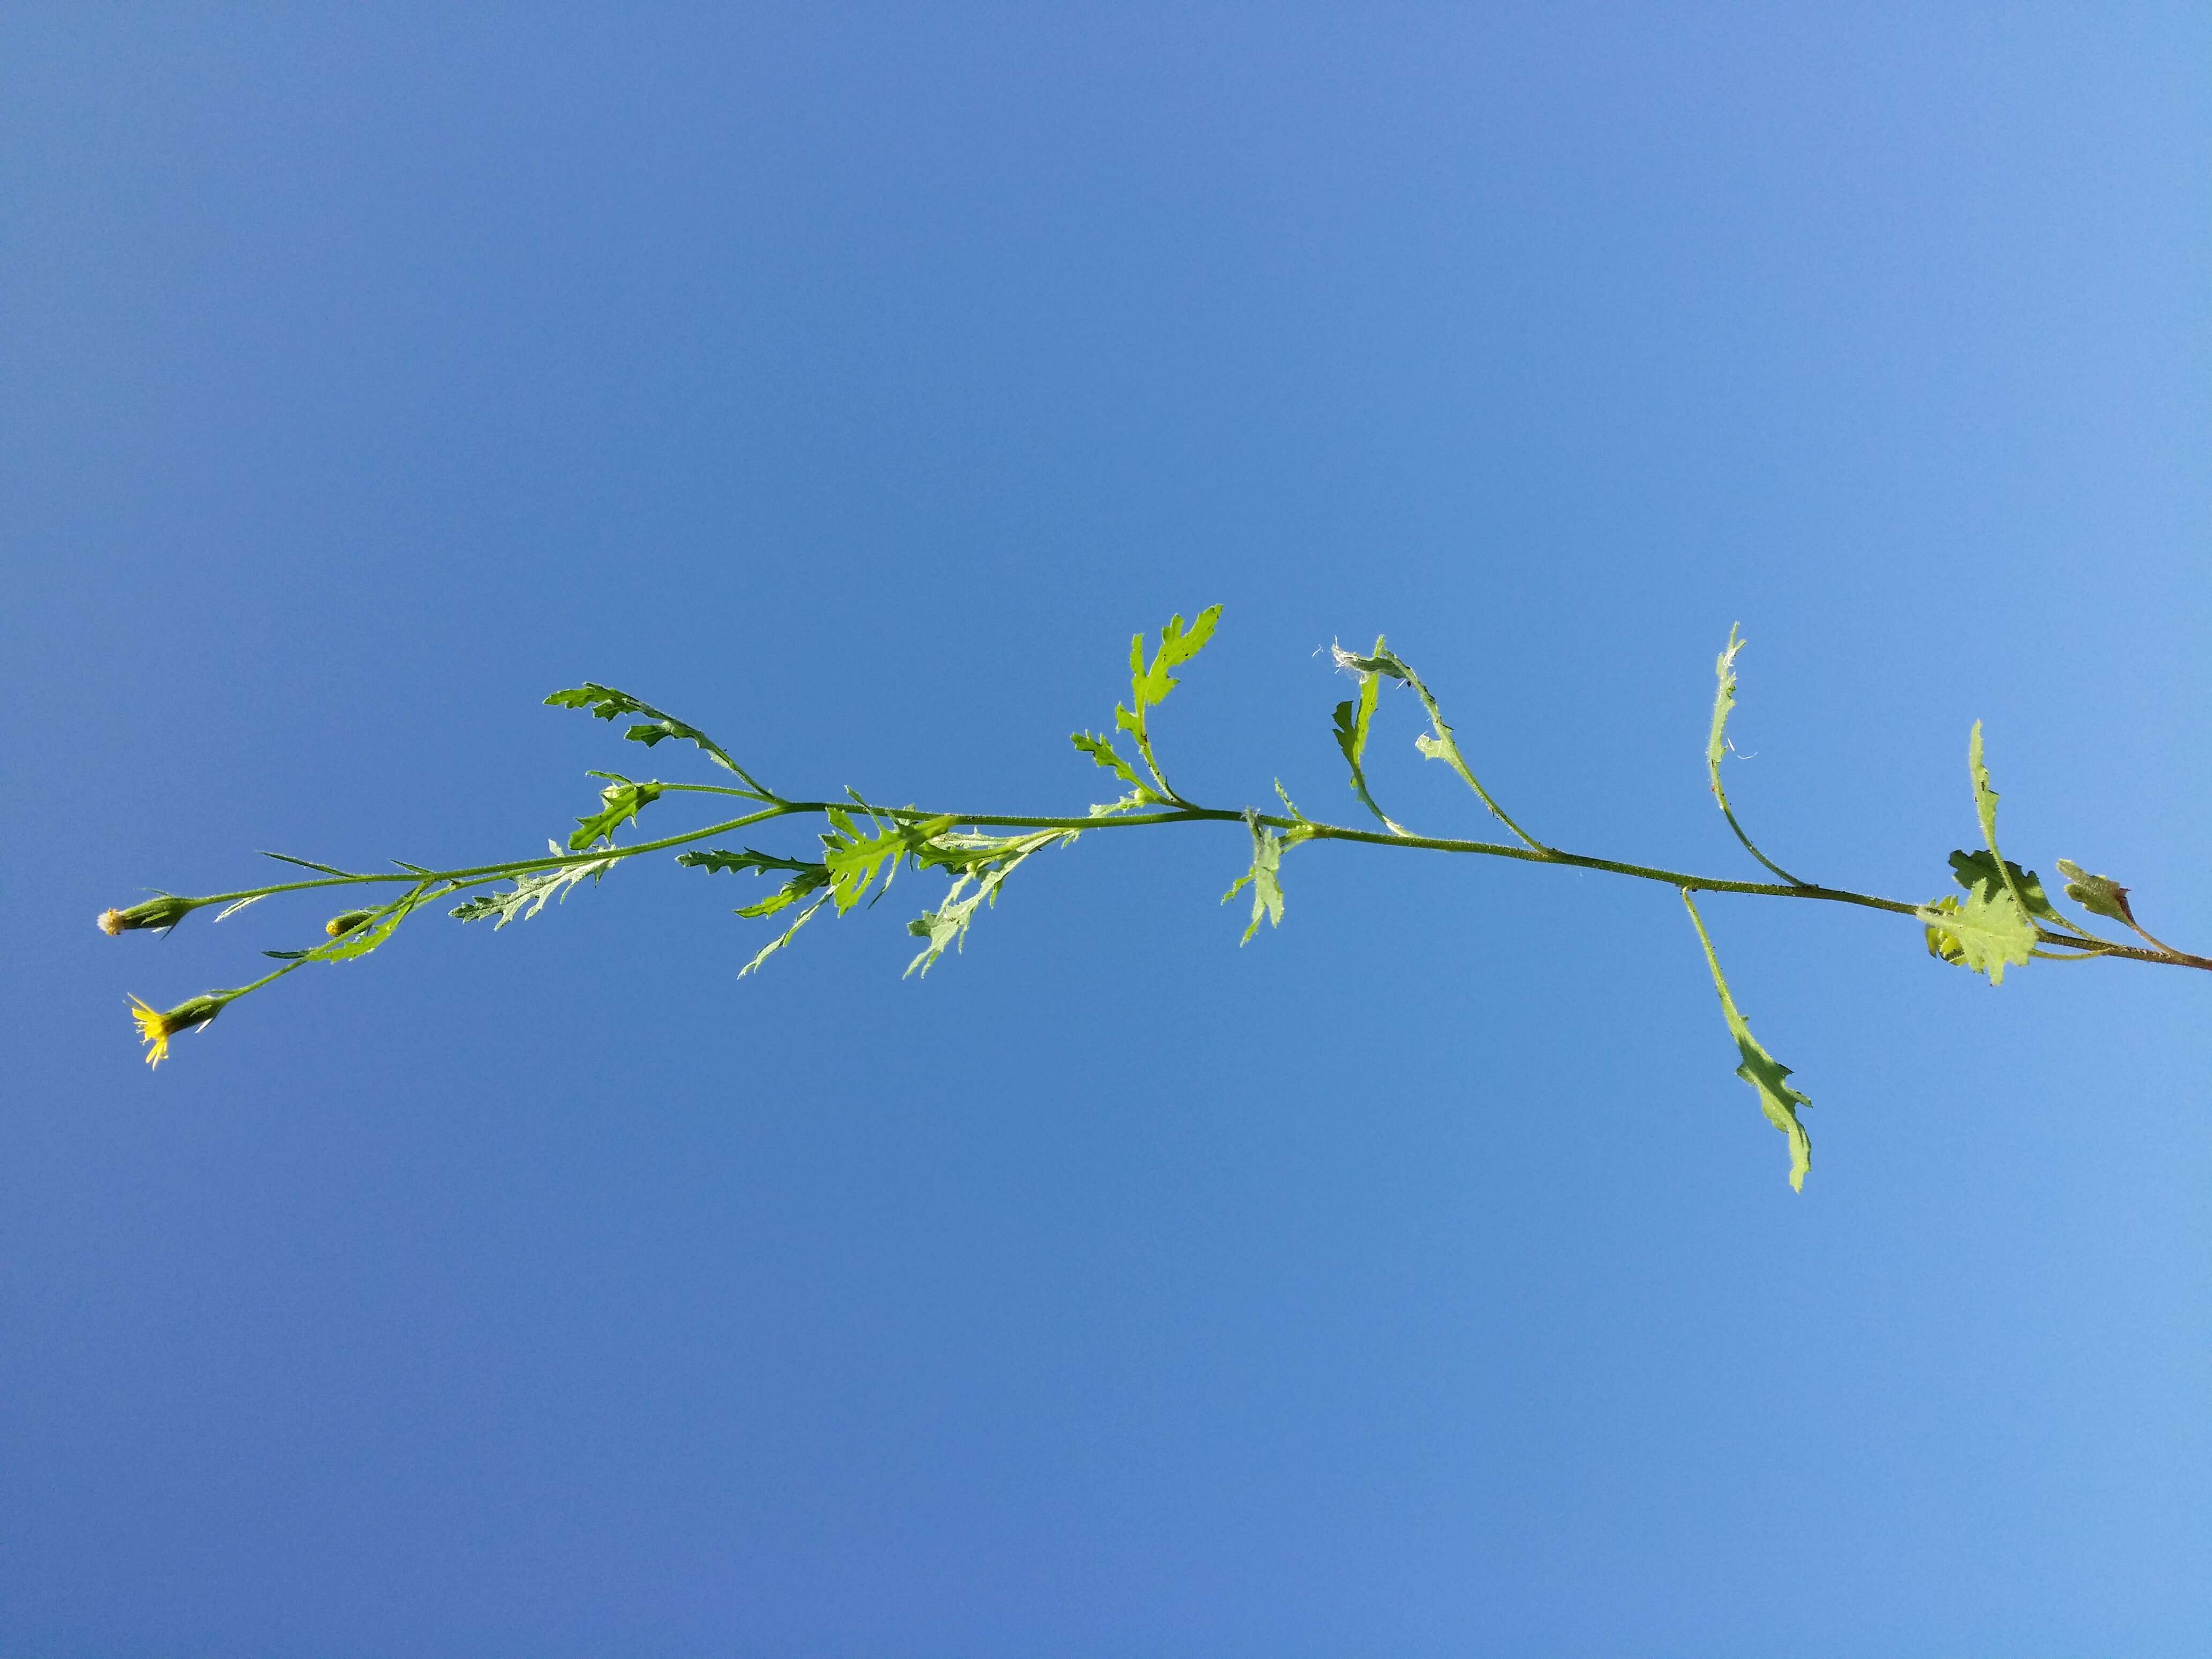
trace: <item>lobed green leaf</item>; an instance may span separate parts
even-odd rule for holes
[[[629,726],[624,738],[652,747],[670,738],[695,744],[765,799],[774,799],[773,793],[766,790],[717,743],[696,728],[617,689],[587,682],[580,687],[552,692],[544,701],[546,705],[585,709],[599,719],[611,720],[631,713],[646,716],[645,722]]]
[[[795,935],[815,915],[827,901],[826,897],[816,901],[791,922],[777,937],[768,943],[738,971],[738,979],[757,972],[769,957],[789,945]]]
[[[2056,865],[2065,881],[2064,894],[2094,914],[2119,921],[2131,927],[2136,927],[2129,899],[2130,890],[2106,876],[2090,873],[2069,860],[2059,859]]]
[[[612,845],[614,830],[625,822],[634,821],[644,807],[662,796],[663,786],[656,781],[637,782],[611,773],[594,772],[588,775],[611,780],[601,792],[602,808],[599,812],[577,820],[579,827],[568,838],[568,851],[585,852],[602,839]]]
[[[1373,799],[1364,772],[1364,757],[1383,676],[1377,672],[1369,671],[1358,672],[1359,689],[1357,698],[1337,703],[1333,716],[1334,737],[1350,768],[1352,790],[1371,813],[1394,834],[1405,834],[1401,827],[1385,814]],[[1385,638],[1379,635],[1374,647],[1376,659],[1387,652]]]
[[[584,862],[574,863],[515,877],[512,888],[477,895],[449,913],[464,922],[495,916],[495,932],[517,919],[529,919],[538,914],[548,902],[556,898],[564,902],[568,892],[588,876],[595,883],[619,860],[611,857]],[[558,856],[562,849],[549,841],[549,851]]]
[[[1249,885],[1252,890],[1252,905],[1249,921],[1239,944],[1248,944],[1256,933],[1263,918],[1274,927],[1279,927],[1285,905],[1279,874],[1281,857],[1286,850],[1311,837],[1313,830],[1303,824],[1282,833],[1261,823],[1256,812],[1248,809],[1243,816],[1253,841],[1253,858],[1246,872],[1236,880],[1220,900],[1225,904]]]
[[[1780,1063],[1757,1040],[1735,1002],[1688,889],[1680,894],[1700,939],[1729,1030],[1739,1048],[1740,1063],[1735,1073],[1754,1089],[1765,1118],[1787,1140],[1790,1157],[1790,1185],[1800,1193],[1810,1164],[1809,1137],[1798,1112],[1811,1106],[1810,1097],[1787,1084],[1792,1069]]]
[[[1964,899],[1950,895],[1916,910],[1915,915],[1923,922],[1929,953],[1939,959],[1985,975],[1993,985],[2001,985],[2005,969],[2030,962],[2038,940],[2035,925],[2008,888],[1990,880],[1975,886]]]
[[[1998,877],[1995,857],[1986,850],[1969,852],[1960,848],[1951,853],[1948,858],[1959,886],[1970,891],[1980,887],[2007,887],[2017,893],[2029,915],[2063,926],[2071,926],[2047,897],[2038,874],[2007,860],[2006,864],[2008,882]]]

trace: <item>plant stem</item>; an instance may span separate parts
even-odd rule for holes
[[[791,816],[815,816],[855,806],[884,819],[909,822],[944,817],[967,826],[1079,832],[1197,823],[1253,823],[1306,839],[1492,857],[1590,870],[1656,883],[1686,891],[1725,893],[1841,903],[1911,916],[1922,908],[1913,902],[1811,883],[1753,882],[1711,877],[1559,849],[1365,830],[1291,817],[1186,805],[1167,811],[1082,817],[1029,814],[945,813],[911,807],[883,807],[861,802],[779,800],[751,814],[647,842],[444,871],[351,873],[210,896],[201,903],[229,902],[283,892],[366,884],[443,884],[456,889],[533,872],[683,847],[764,822]],[[2150,950],[2101,942],[2092,954],[2212,971],[2212,959],[2169,949]],[[2081,949],[2084,941],[2039,927],[2039,944]],[[691,793],[750,794],[711,786],[669,786]]]

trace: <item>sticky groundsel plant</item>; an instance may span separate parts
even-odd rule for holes
[[[611,720],[632,718],[624,737],[649,749],[670,740],[695,747],[734,783],[672,782],[604,772],[599,805],[544,854],[444,871],[396,860],[397,872],[353,872],[281,853],[263,855],[313,872],[307,878],[197,897],[166,893],[97,918],[106,933],[172,929],[197,909],[220,905],[216,921],[269,897],[335,889],[365,901],[329,919],[321,941],[301,949],[264,951],[280,965],[246,985],[205,993],[164,1011],[131,999],[149,1065],[159,1065],[176,1034],[207,1024],[238,1000],[305,967],[355,961],[380,949],[416,912],[458,895],[453,917],[505,927],[642,854],[673,851],[677,864],[704,872],[769,877],[774,888],[735,914],[781,925],[738,973],[757,971],[827,906],[841,916],[884,898],[901,872],[942,872],[949,883],[908,929],[922,942],[906,972],[927,975],[1032,855],[1091,832],[1210,823],[1239,825],[1249,843],[1249,864],[1223,898],[1250,896],[1243,942],[1284,916],[1283,859],[1295,848],[1318,842],[1485,857],[1600,872],[1678,889],[1741,1060],[1736,1070],[1789,1147],[1790,1186],[1801,1189],[1811,1158],[1802,1112],[1811,1103],[1756,1037],[1737,1006],[1693,897],[1700,891],[1848,904],[1909,916],[1920,925],[1929,955],[2001,983],[2007,969],[2038,958],[2078,961],[2105,957],[2212,970],[2212,960],[2170,947],[2136,922],[2125,887],[2060,859],[2063,895],[2096,921],[2124,927],[2140,943],[2110,937],[2063,914],[2035,873],[2002,857],[1979,722],[1968,739],[1968,775],[1983,845],[1948,855],[1956,890],[1922,903],[1829,886],[1791,874],[1760,850],[1738,821],[1722,781],[1741,640],[1734,628],[1721,655],[1705,758],[1710,788],[1737,841],[1777,881],[1728,880],[1575,853],[1538,841],[1508,814],[1476,777],[1428,684],[1378,636],[1370,653],[1333,651],[1357,691],[1334,708],[1334,736],[1348,769],[1350,790],[1379,827],[1337,825],[1306,817],[1277,783],[1281,813],[1203,805],[1171,785],[1156,751],[1151,717],[1214,634],[1219,606],[1169,622],[1149,654],[1143,634],[1131,641],[1129,704],[1116,707],[1110,733],[1074,732],[1073,745],[1115,779],[1124,793],[1080,817],[960,812],[876,804],[851,791],[843,800],[791,799],[763,784],[705,732],[623,691],[592,683],[553,693],[545,702]],[[1372,726],[1385,684],[1411,690],[1428,720],[1416,749],[1449,767],[1513,840],[1493,842],[1417,835],[1382,811],[1365,769]],[[744,801],[740,815],[656,839],[617,842],[649,805],[678,794]],[[818,820],[818,848],[804,856],[708,843],[782,819]]]

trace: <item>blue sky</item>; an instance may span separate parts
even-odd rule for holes
[[[775,785],[971,811],[1079,811],[1102,784],[1065,737],[1110,719],[1130,633],[1219,602],[1221,633],[1158,720],[1177,782],[1206,801],[1358,817],[1328,732],[1330,641],[1389,637],[1437,689],[1485,780],[1535,835],[1577,850],[1751,876],[1703,785],[1713,653],[1744,625],[1733,798],[1768,851],[1818,879],[1923,899],[1974,836],[1965,735],[1984,720],[2013,855],[2112,872],[2163,937],[2212,945],[2201,865],[2209,808],[2212,24],[2197,7],[1137,8],[9,9],[0,54],[9,777],[0,1243],[0,1647],[29,1653],[2194,1653],[2212,1619],[2212,1156],[2205,982],[2166,969],[2034,964],[1996,988],[1928,959],[1909,921],[1719,896],[1703,907],[1745,1011],[1813,1099],[1813,1178],[1793,1196],[1671,892],[1579,872],[1330,846],[1291,854],[1284,926],[1238,951],[1241,830],[1102,832],[1026,866],[957,959],[902,983],[924,878],[735,980],[764,931],[729,914],[755,890],[655,860],[499,934],[426,916],[368,962],[296,974],[143,1067],[124,1008],[237,983],[334,908],[319,902],[111,941],[88,925],[105,906],[261,879],[263,848],[362,866],[525,856],[592,804],[591,767],[711,780],[541,697],[592,678],[705,726]],[[1439,834],[1486,827],[1386,697],[1370,769],[1394,814]]]

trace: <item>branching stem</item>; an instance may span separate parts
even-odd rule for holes
[[[1761,883],[1711,877],[1567,851],[1455,838],[1390,833],[1274,815],[1191,805],[1167,811],[1096,817],[952,812],[864,804],[863,809],[887,820],[917,822],[942,817],[976,828],[1087,832],[1184,823],[1221,823],[1301,832],[1303,838],[1487,857],[1597,871],[1689,890],[1835,902],[1915,916],[1920,907],[1909,902],[1811,883]],[[647,842],[444,871],[349,873],[207,896],[198,903],[228,903],[274,894],[357,884],[429,883],[453,891],[527,874],[678,848],[771,820],[851,810],[854,802],[781,800],[750,814]],[[2212,959],[2169,949],[2148,949],[2106,944],[2087,954],[2212,971]],[[665,791],[753,796],[750,792],[707,786],[670,784]],[[2080,948],[2084,941],[2039,927],[2039,945]]]

